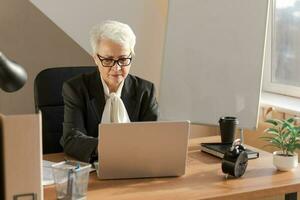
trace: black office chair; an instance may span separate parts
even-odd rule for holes
[[[62,126],[64,114],[64,104],[62,96],[62,88],[63,82],[75,76],[83,73],[87,73],[94,72],[97,68],[94,66],[86,66],[84,67],[62,67],[52,68],[46,69],[40,72],[36,77],[34,83],[34,95],[36,112],[41,111],[42,115],[42,128],[43,154],[62,152],[63,149],[59,142],[62,135]]]

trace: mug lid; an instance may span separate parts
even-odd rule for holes
[[[239,122],[237,118],[232,116],[223,116],[225,117],[220,117],[219,122],[220,123],[224,121],[233,122],[235,122],[235,124],[238,124]]]

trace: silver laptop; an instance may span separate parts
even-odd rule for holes
[[[101,179],[116,179],[131,178],[154,177],[176,176],[180,176],[185,174],[190,123],[189,121],[183,121],[179,122],[141,122],[127,123],[99,124],[99,143],[98,147],[99,157],[99,170],[98,177]]]

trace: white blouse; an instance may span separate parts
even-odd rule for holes
[[[123,123],[130,122],[130,120],[127,111],[121,98],[121,94],[123,87],[124,83],[124,79],[121,83],[119,87],[116,92],[110,92],[108,87],[104,80],[103,80],[101,75],[101,81],[103,86],[105,97],[106,102],[102,116],[101,124],[102,123]]]

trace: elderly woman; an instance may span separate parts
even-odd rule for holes
[[[155,96],[155,92],[154,85],[150,82],[129,74],[130,69],[134,54],[134,48],[136,41],[135,35],[131,28],[126,24],[115,21],[107,21],[102,24],[94,26],[91,31],[90,40],[93,51],[93,57],[98,69],[93,73],[80,75],[69,80],[64,83],[62,91],[65,105],[64,112],[63,135],[61,142],[66,154],[85,162],[92,162],[97,155],[98,135],[98,125],[103,122],[108,123],[112,122],[119,123],[141,121],[156,121],[158,117],[158,105]]]

